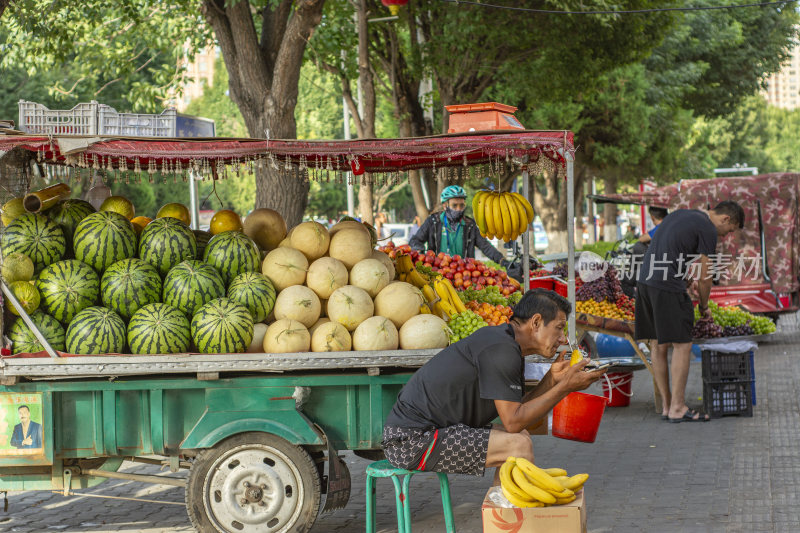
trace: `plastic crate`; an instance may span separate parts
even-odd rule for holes
[[[751,362],[753,355],[752,351],[737,353],[725,353],[708,350],[702,350],[702,375],[703,381],[716,382],[725,380],[748,381],[754,378],[754,373],[751,373]]]
[[[737,381],[703,382],[703,398],[704,410],[713,418],[730,415],[752,417],[753,409],[751,381]]]
[[[176,109],[168,109],[157,115],[153,114],[119,113],[109,106],[99,105],[98,127],[100,135],[112,135],[146,137],[175,137],[177,113]]]
[[[52,110],[43,105],[38,103],[20,100],[18,104],[19,112],[19,121],[18,128],[22,131],[29,134],[56,135],[98,135],[98,109],[100,105],[95,100],[88,103],[81,103],[69,110]]]

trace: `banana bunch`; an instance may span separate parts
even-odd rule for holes
[[[406,254],[398,254],[395,259],[397,276],[398,280],[409,283],[419,288],[421,288],[431,282],[428,276],[416,269],[416,268],[410,256]]]
[[[588,478],[588,474],[579,474],[569,477],[564,469],[557,468],[541,469],[526,459],[522,458],[509,457],[500,469],[501,489],[506,498],[514,505],[521,508],[526,507],[540,507],[567,504],[576,499],[575,493],[579,491]]]
[[[464,304],[448,279],[440,275],[436,275],[432,278],[416,269],[410,256],[405,254],[398,254],[395,259],[398,279],[411,284],[421,289],[426,301],[420,307],[420,314],[434,314],[448,320],[453,315],[467,310]]]
[[[514,240],[525,232],[534,218],[534,212],[530,203],[521,194],[514,192],[507,192],[499,193],[481,189],[474,197],[472,202],[473,216],[482,235],[488,238],[500,238],[506,242]]]

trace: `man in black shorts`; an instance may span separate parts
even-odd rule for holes
[[[537,289],[526,293],[514,309],[514,318],[509,324],[481,328],[471,335],[441,351],[415,373],[400,393],[386,421],[382,443],[387,458],[394,467],[416,470],[482,475],[486,467],[501,466],[509,456],[523,457],[533,462],[532,440],[526,428],[545,417],[554,406],[570,392],[582,390],[600,378],[605,371],[584,372],[588,360],[570,367],[568,355],[553,363],[550,370],[532,392],[524,394],[524,356],[534,354],[553,359],[558,348],[567,342],[564,329],[571,306],[567,300],[551,291]],[[499,416],[503,427],[492,427],[491,422]]]
[[[714,254],[718,238],[743,227],[745,215],[741,206],[733,201],[723,201],[710,211],[681,209],[672,212],[661,222],[643,259],[638,278],[635,314],[635,339],[651,339],[651,354],[654,377],[662,397],[662,419],[672,422],[693,421],[706,421],[710,418],[688,407],[685,401],[685,390],[688,376],[694,318],[693,302],[687,293],[687,282],[693,273],[692,269],[698,270],[699,309],[704,319],[710,318],[708,303],[713,278],[709,273],[710,255]],[[668,350],[671,344],[673,350],[671,366],[672,383],[670,388],[670,367],[668,361]]]

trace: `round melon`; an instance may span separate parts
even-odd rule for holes
[[[124,259],[113,264],[105,271],[101,279],[100,289],[102,301],[104,306],[114,311],[127,321],[141,308],[149,304],[161,301],[162,285],[161,278],[156,268],[142,260],[135,259]]]
[[[191,339],[191,330],[189,321],[184,314],[170,305],[159,303],[150,303],[142,307],[135,312],[128,323],[127,334],[128,345],[132,354],[153,355],[164,354],[185,353],[189,351]]]
[[[132,219],[131,222],[134,228],[134,230],[137,236],[140,236],[145,227],[154,220],[150,218],[145,216],[137,216]]]
[[[254,329],[253,338],[247,350],[248,353],[263,353],[263,343],[268,327],[265,323],[261,323],[254,324]]]
[[[353,333],[352,338],[352,345],[354,350],[359,351],[373,351],[396,350],[399,344],[398,332],[396,327],[390,319],[386,317],[376,315],[366,320],[359,325]]]
[[[44,312],[50,315],[64,325],[68,325],[79,312],[95,304],[99,298],[100,288],[100,280],[96,272],[90,267],[81,261],[73,259],[61,261],[47,267],[40,273],[36,282],[36,286],[41,295],[41,305]]]
[[[64,329],[59,322],[52,317],[38,310],[29,316],[32,321],[53,349],[59,351],[65,351],[65,333]],[[36,353],[44,351],[44,347],[39,341],[31,330],[22,319],[17,319],[8,331],[8,336],[13,344],[13,353]]]
[[[321,304],[319,299],[315,293],[307,287],[302,285],[295,285],[286,288],[279,293],[275,303],[275,318],[279,320],[282,319],[288,319],[297,321],[301,323],[307,328],[313,326],[320,317],[321,309]]]
[[[388,271],[382,262],[376,259],[367,258],[359,262],[352,267],[349,278],[349,284],[364,289],[373,299],[388,284],[390,280]]]
[[[341,261],[330,257],[321,257],[315,261],[308,267],[308,271],[306,277],[306,285],[310,288],[318,295],[320,299],[327,299],[337,289],[348,284],[348,273],[347,269]]]
[[[278,247],[291,247],[291,238],[287,236],[287,237],[282,240],[279,244]]]
[[[388,285],[375,297],[375,314],[389,318],[398,329],[409,319],[418,314],[420,306],[425,303],[425,299],[420,289],[406,282],[396,282]]]
[[[209,242],[204,253],[204,261],[217,269],[225,282],[226,286],[238,275],[245,272],[258,272],[260,264],[260,255],[256,244],[248,237],[239,231],[225,231],[214,236]]]
[[[121,215],[130,221],[135,217],[135,209],[132,203],[127,198],[120,196],[110,196],[103,201],[98,211],[103,212],[114,212]]]
[[[331,322],[330,318],[324,317],[320,317],[314,325],[309,328],[309,332],[312,337],[317,328],[323,324]]]
[[[245,307],[226,298],[218,298],[202,306],[194,315],[191,321],[191,335],[195,346],[200,353],[244,353],[252,341],[254,330],[254,324],[251,316]]]
[[[259,208],[252,211],[246,218],[243,225],[244,233],[255,241],[263,250],[270,251],[278,247],[280,242],[287,237],[287,226],[282,216],[276,211],[266,208]]]
[[[389,281],[394,280],[396,276],[396,272],[393,261],[386,253],[379,250],[373,250],[370,256],[370,258],[379,260],[386,268],[389,275]]]
[[[126,329],[124,321],[113,311],[107,308],[98,306],[91,306],[79,312],[70,323],[66,333],[66,351],[73,354],[92,355],[97,354],[120,353],[124,351],[126,340]]]
[[[197,250],[196,259],[202,260],[204,255],[205,249],[208,243],[213,236],[209,232],[200,230],[193,230],[195,237],[197,246]]]
[[[269,315],[275,305],[276,297],[276,291],[271,281],[265,276],[258,272],[246,272],[239,275],[233,280],[228,288],[227,297],[233,301],[246,307],[250,313],[255,322],[263,322]]]
[[[311,336],[311,351],[316,352],[330,352],[349,351],[352,347],[352,339],[350,334],[346,328],[341,324],[337,322],[328,322],[317,326]]]
[[[373,225],[366,222],[362,222],[362,223],[368,231],[370,235],[371,246],[373,249],[377,246],[378,240],[377,230]]]
[[[41,297],[39,291],[34,285],[27,281],[17,281],[8,285],[10,290],[18,301],[23,310],[29,315],[39,308]],[[16,306],[10,300],[7,302],[9,310],[15,315],[19,316],[20,312]]]
[[[364,230],[350,229],[342,229],[332,236],[328,252],[330,256],[339,260],[349,269],[362,260],[370,257],[372,249],[369,233]]]
[[[308,221],[300,224],[294,228],[290,239],[291,247],[301,251],[305,255],[310,263],[323,256],[327,252],[330,241],[330,236],[324,225],[314,221]]]
[[[33,278],[34,272],[34,264],[28,256],[18,252],[14,252],[2,258],[2,266],[0,272],[7,285],[16,281],[29,281]]]
[[[408,319],[401,327],[399,331],[399,345],[401,349],[433,349],[444,348],[449,345],[449,337],[448,328],[446,322],[437,316],[430,314],[419,314]]]
[[[179,220],[188,226],[191,222],[190,212],[186,206],[180,203],[167,203],[159,209],[156,215],[156,218],[171,217]]]
[[[100,211],[84,218],[78,225],[75,231],[73,240],[75,258],[87,264],[100,273],[117,261],[136,256],[137,240],[131,221],[118,213],[110,211]]]
[[[142,232],[139,243],[139,258],[155,267],[161,276],[165,276],[170,269],[182,261],[195,258],[197,249],[195,235],[189,227],[178,219],[170,217],[162,217],[151,222]]]
[[[63,231],[60,226],[44,215],[30,213],[26,213],[15,218],[5,229],[0,240],[0,248],[4,257],[14,253],[21,253],[27,256],[33,261],[35,272],[39,272],[45,267],[58,261],[64,256],[66,249],[66,243]]]
[[[303,284],[306,279],[306,273],[309,266],[308,261],[303,253],[291,247],[279,247],[269,252],[263,262],[262,267],[262,273],[270,279],[277,290],[281,291],[290,286]]]
[[[241,219],[237,213],[231,210],[223,209],[214,214],[209,224],[209,231],[213,236],[224,232],[233,231],[242,231],[243,227]]]
[[[5,203],[1,208],[2,212],[1,217],[3,225],[7,227],[14,219],[28,212],[24,208],[23,198],[15,198]]]
[[[46,212],[47,216],[61,227],[64,234],[66,245],[65,257],[70,259],[73,255],[73,236],[78,224],[86,217],[96,212],[95,208],[88,201],[77,199],[68,199],[60,201],[53,207]]]
[[[178,309],[191,318],[197,310],[211,301],[225,296],[225,285],[222,278],[215,268],[204,262],[197,260],[187,260],[175,266],[166,276],[163,283],[162,302]]]
[[[342,230],[349,229],[355,230],[368,237],[369,237],[369,232],[366,228],[362,223],[348,217],[341,219],[338,223],[331,227],[329,231],[331,238],[338,232]]]
[[[327,315],[333,321],[341,323],[351,332],[355,330],[357,326],[369,317],[373,316],[374,310],[373,300],[369,296],[367,292],[355,286],[348,285],[338,289],[332,293],[327,305]]]
[[[286,353],[309,352],[311,339],[307,328],[299,322],[288,319],[282,319],[275,322],[269,326],[264,337],[263,348],[265,353]]]

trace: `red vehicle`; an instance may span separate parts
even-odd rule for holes
[[[798,200],[800,196],[800,174],[781,173],[742,177],[688,180],[642,192],[589,197],[599,203],[634,204],[663,207],[671,210],[683,208],[698,209],[709,209],[722,200],[735,200],[744,208],[746,220],[744,228],[721,239],[717,247],[720,275],[711,292],[711,299],[720,305],[737,306],[751,313],[767,315],[776,320],[781,314],[797,311],[800,303],[800,228],[798,224]]]

